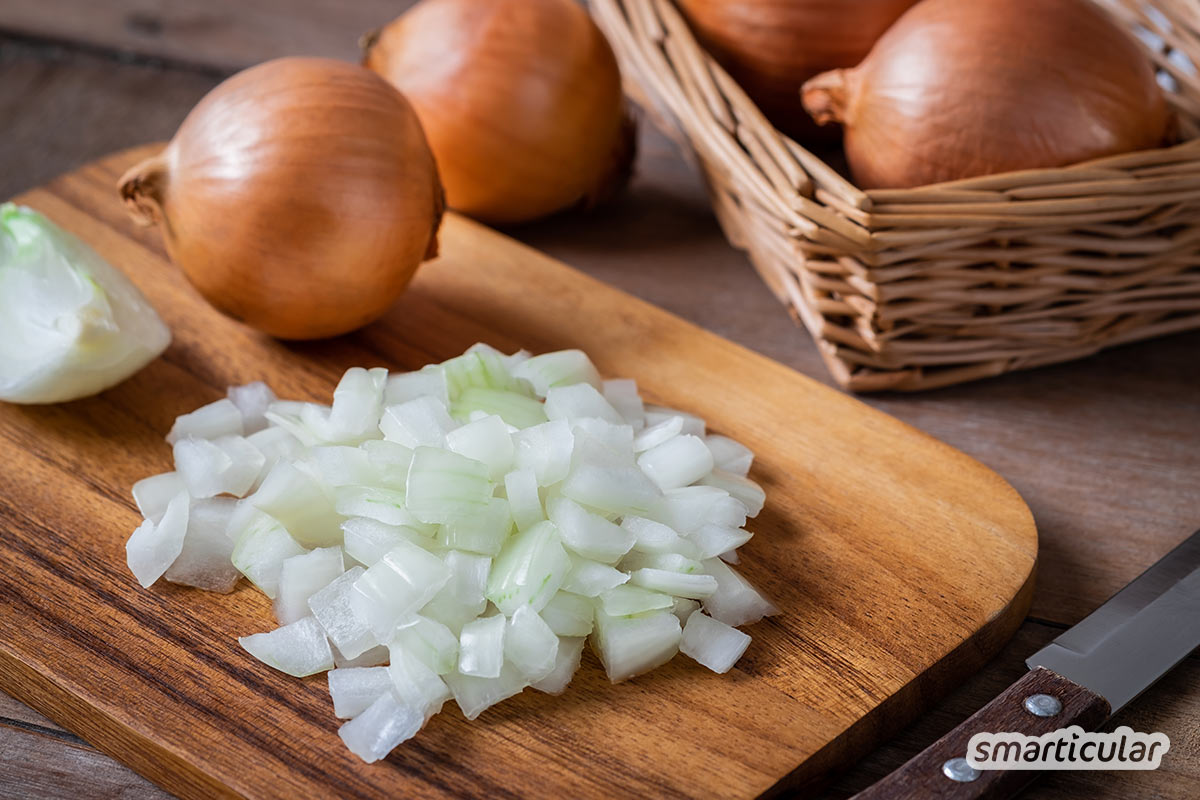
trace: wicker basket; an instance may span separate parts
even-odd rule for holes
[[[1179,116],[1185,144],[1111,157],[1065,168],[1014,172],[901,190],[859,190],[823,161],[774,129],[739,87],[700,47],[671,0],[591,0],[591,11],[616,50],[629,91],[664,130],[695,156],[708,184],[718,219],[731,243],[747,252],[763,279],[811,333],[836,381],[853,391],[922,390],[1082,357],[1105,347],[1200,327],[1200,79],[1192,65],[1200,65],[1200,5],[1193,0],[1097,0],[1148,44]]]

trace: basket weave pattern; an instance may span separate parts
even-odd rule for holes
[[[708,184],[718,219],[732,244],[747,251],[760,275],[812,334],[835,380],[854,391],[927,389],[1086,356],[1101,348],[1200,327],[1200,76],[1200,6],[1192,0],[1096,0],[1137,34],[1154,58],[1180,121],[1184,144],[1105,158],[1064,168],[1020,171],[900,190],[860,190],[823,161],[774,129],[743,91],[703,50],[670,0],[591,0],[591,11],[615,48],[629,91],[664,130],[694,156]]]

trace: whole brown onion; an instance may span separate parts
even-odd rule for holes
[[[1006,171],[1063,166],[1106,155],[1154,147],[1164,143],[1173,117],[1156,80],[1153,65],[1138,43],[1090,0],[925,0],[901,17],[857,67],[821,74],[804,85],[803,104],[818,121],[844,124],[846,156],[855,181],[863,188],[902,188]]]
[[[590,205],[621,186],[633,156],[633,125],[624,113],[620,76],[614,54],[603,34],[576,0],[424,0],[368,39],[364,63],[398,87],[414,105],[434,152],[450,207],[486,222],[502,224],[528,221],[581,203]]]
[[[435,164],[415,113],[402,95],[379,76],[359,66],[325,59],[283,58],[244,70],[213,89],[189,114],[164,153],[132,168],[118,185],[132,216],[142,223],[160,222],[167,250],[201,294],[218,309],[272,335],[289,339],[321,338],[348,332],[381,316],[406,287],[420,262],[435,255],[444,201]]]
[[[822,71],[859,64],[886,29],[918,0],[677,0],[702,44],[743,88],[778,129],[798,139],[833,138],[833,132],[821,132],[805,112],[798,96],[804,82]]]

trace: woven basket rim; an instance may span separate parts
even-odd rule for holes
[[[718,220],[732,245],[745,251],[767,285],[809,331],[837,383],[856,391],[928,389],[1085,356],[1112,345],[1200,327],[1200,76],[1169,60],[1172,47],[1200,67],[1200,11],[1191,0],[1092,0],[1128,27],[1141,25],[1162,35],[1160,52],[1139,36],[1160,70],[1175,79],[1174,89],[1164,87],[1179,120],[1183,142],[1063,166],[992,174],[903,189],[861,189],[812,151],[781,133],[697,40],[671,0],[589,0],[592,13],[615,47],[629,93],[694,161],[706,183]]]

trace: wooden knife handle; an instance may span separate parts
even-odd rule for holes
[[[1048,669],[1038,667],[1029,672],[982,709],[885,778],[856,795],[852,800],[899,800],[903,798],[932,798],[950,800],[969,800],[1012,797],[1039,773],[1032,770],[972,770],[964,763],[958,765],[966,769],[955,770],[953,763],[948,771],[970,779],[957,781],[946,774],[944,767],[950,759],[965,758],[970,737],[979,732],[1014,732],[1034,737],[1076,724],[1089,732],[1097,728],[1110,716],[1110,705],[1104,698]],[[1039,716],[1025,709],[1026,698],[1045,694],[1061,703],[1061,710],[1051,716]]]

